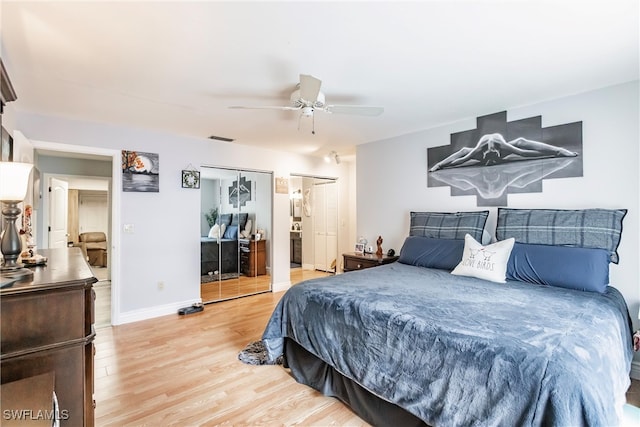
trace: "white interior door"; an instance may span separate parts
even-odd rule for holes
[[[325,271],[329,268],[326,263],[327,254],[326,247],[326,238],[327,234],[326,223],[325,194],[325,185],[314,185],[313,189],[312,210],[312,214],[314,221],[314,268],[317,270]]]
[[[333,271],[334,261],[337,263],[337,238],[338,224],[337,213],[337,183],[334,181],[331,182],[314,185],[313,203],[314,233],[314,265],[316,270],[327,271]]]
[[[68,182],[52,177],[50,181],[49,214],[49,248],[62,248],[67,247],[68,241],[67,218],[68,220]]]
[[[327,271],[334,271],[334,269],[337,264],[337,253],[338,217],[338,208],[337,183],[335,181],[325,184],[325,207],[326,229],[326,259]]]

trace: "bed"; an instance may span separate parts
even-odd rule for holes
[[[608,263],[619,261],[617,252],[625,210],[600,210],[563,211],[499,209],[495,243],[481,245],[487,212],[461,213],[411,213],[411,228],[396,263],[304,282],[289,289],[274,310],[261,339],[271,364],[284,355],[284,363],[296,380],[343,401],[365,420],[375,425],[487,426],[544,425],[618,425],[622,412],[632,359],[632,331],[627,306],[620,292],[608,283]],[[474,264],[482,266],[480,273],[465,271]]]
[[[218,271],[222,274],[238,273],[238,239],[232,239],[201,237],[201,276],[206,276],[210,272],[214,272]]]
[[[224,277],[223,275],[235,274],[237,276],[239,269],[238,264],[239,252],[238,239],[244,237],[243,231],[250,232],[251,226],[251,221],[248,217],[248,213],[236,213],[234,214],[221,214],[207,236],[201,236],[201,277],[208,277],[210,272],[215,277]]]

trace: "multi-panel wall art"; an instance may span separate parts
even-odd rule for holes
[[[508,194],[541,192],[543,179],[549,179],[582,176],[582,121],[546,127],[542,127],[542,117],[538,116],[507,122],[507,111],[489,115],[477,117],[477,128],[451,134],[450,144],[427,149],[427,187],[450,186],[452,196],[476,195],[477,206],[507,206]]]
[[[247,202],[251,200],[251,181],[246,180],[246,177],[242,176],[239,182],[236,179],[233,183],[228,189],[229,195],[229,203],[233,205],[234,209],[241,205],[241,207],[245,206]]]

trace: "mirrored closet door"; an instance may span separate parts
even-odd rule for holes
[[[201,278],[201,297],[204,303],[220,301],[263,292],[271,291],[270,258],[270,247],[272,200],[272,174],[267,172],[249,171],[223,168],[201,167],[201,234],[200,238],[201,252],[200,274]]]

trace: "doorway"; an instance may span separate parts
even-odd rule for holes
[[[335,274],[337,270],[338,256],[338,187],[336,178],[319,177],[300,175],[290,175],[290,252],[291,282],[313,277],[320,273]]]
[[[111,179],[102,177],[50,174],[45,172],[44,181],[50,190],[43,193],[43,210],[48,239],[43,238],[41,247],[51,248],[74,247],[82,248],[85,236],[103,233],[105,239],[106,257],[97,258],[89,253],[84,253],[92,273],[98,280],[93,287],[96,295],[95,304],[95,327],[99,328],[111,325],[111,271],[109,259],[110,225],[110,197]]]
[[[119,173],[121,152],[116,150],[71,145],[38,141],[32,141],[35,151],[35,165],[39,170],[41,177],[38,196],[33,196],[41,201],[35,213],[37,248],[50,248],[48,229],[50,218],[49,196],[48,187],[50,185],[49,178],[54,177],[70,183],[71,190],[86,192],[91,197],[97,194],[107,197],[106,227],[107,241],[107,267],[95,270],[94,274],[99,281],[96,288],[96,327],[119,324],[119,259],[115,250],[119,245],[119,234],[112,231],[119,228],[120,193],[121,183],[111,178]],[[89,176],[80,174],[89,169],[94,175]],[[66,237],[66,246],[73,241]],[[78,233],[80,229],[80,218],[78,217]],[[69,209],[64,210],[68,216]],[[77,175],[71,174],[78,171]]]

